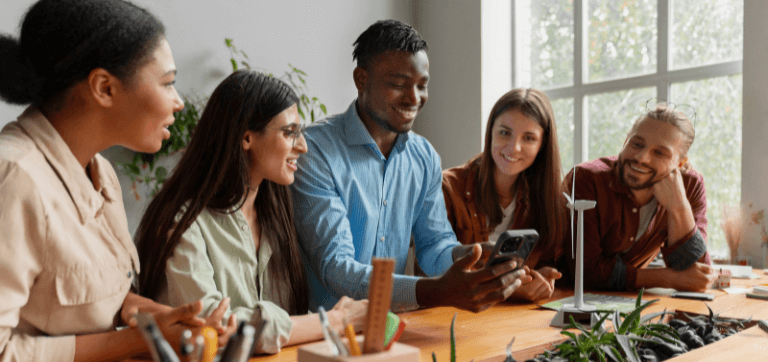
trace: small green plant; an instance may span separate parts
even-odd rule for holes
[[[288,63],[289,70],[285,71],[281,78],[284,81],[290,84],[300,99],[298,107],[298,111],[302,119],[312,122],[323,115],[327,115],[327,109],[325,105],[319,101],[317,97],[311,97],[307,95],[309,91],[306,82],[307,73]],[[225,45],[228,49],[230,53],[230,62],[232,66],[233,72],[238,70],[241,65],[246,69],[252,69],[248,61],[249,59],[246,53],[235,46],[233,39],[225,38]],[[274,76],[271,72],[266,74]]]
[[[450,333],[450,357],[451,362],[456,362],[456,355],[455,332],[455,324],[456,318],[458,313],[455,313],[452,320],[451,324]],[[432,356],[433,362],[437,362],[437,358],[435,353],[433,351]]]

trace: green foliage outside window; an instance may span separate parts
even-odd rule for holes
[[[689,153],[689,162],[704,176],[707,193],[708,242],[710,250],[723,252],[727,249],[721,224],[723,207],[740,205],[741,161],[742,76],[738,74],[670,85],[669,101],[691,105],[697,112],[696,139]],[[586,9],[585,30],[585,83],[594,83],[658,72],[658,0],[597,1],[582,0]],[[741,59],[743,55],[743,0],[668,0],[672,16],[669,31],[670,60],[669,69],[675,70]],[[530,80],[522,85],[545,89],[574,86],[574,5],[577,0],[515,0],[516,11],[526,15],[516,39],[526,50],[520,55],[525,69],[530,69]],[[584,102],[588,159],[618,154],[633,121],[643,113],[647,99],[658,96],[654,86],[585,95]],[[566,173],[573,166],[575,134],[573,97],[551,99],[557,124],[563,169]]]

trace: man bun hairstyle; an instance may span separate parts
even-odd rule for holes
[[[12,104],[41,106],[52,98],[60,95],[74,84],[87,78],[93,69],[102,68],[129,84],[136,71],[149,61],[165,31],[163,24],[146,10],[124,0],[41,0],[30,7],[22,22],[18,41],[9,35],[0,35],[0,99]]]
[[[366,68],[371,59],[376,56],[389,50],[396,50],[407,51],[415,54],[422,50],[427,50],[427,43],[412,26],[396,20],[380,20],[368,27],[357,39],[353,44],[354,48],[353,53],[353,60],[357,60],[357,67]]]
[[[632,131],[644,120],[648,118],[667,123],[676,127],[681,133],[683,138],[680,147],[680,157],[687,157],[687,154],[695,139],[695,129],[693,124],[686,114],[678,110],[666,103],[662,102],[657,104],[654,108],[648,111],[636,119],[632,127]],[[686,170],[690,167],[685,167],[682,169]]]

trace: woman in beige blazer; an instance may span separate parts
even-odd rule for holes
[[[119,184],[110,163],[97,153],[116,144],[141,152],[156,152],[168,136],[174,113],[184,106],[173,86],[176,70],[162,24],[146,10],[120,0],[42,0],[35,3],[24,17],[19,38],[0,35],[0,99],[11,104],[30,105],[17,120],[6,125],[0,133],[0,361],[92,361],[125,359],[149,351],[135,327],[116,330],[118,324],[129,323],[133,311],[152,312],[162,331],[177,347],[180,331],[190,325],[201,325],[207,321],[196,318],[202,307],[199,302],[172,309],[131,293],[131,286],[139,270],[138,255],[129,233]]]

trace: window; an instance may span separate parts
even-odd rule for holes
[[[720,220],[724,208],[739,205],[741,192],[742,71],[744,0],[516,0],[513,4],[513,83],[515,87],[532,87],[544,90],[552,102],[557,122],[563,168],[566,172],[576,164],[600,157],[618,154],[631,124],[641,115],[649,98],[658,97],[680,104],[688,104],[696,109],[696,138],[689,154],[690,163],[705,177],[708,206],[708,243],[713,254],[724,256],[727,248]]]

